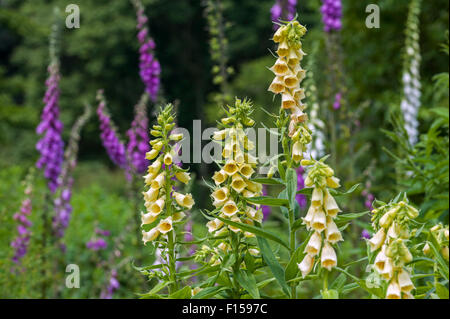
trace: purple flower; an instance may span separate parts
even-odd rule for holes
[[[117,278],[117,271],[114,269],[112,269],[111,272],[107,287],[106,288],[102,290],[100,297],[102,299],[112,299],[112,297],[114,293],[120,286],[120,284]]]
[[[48,182],[48,187],[53,194],[58,186],[57,180],[60,173],[63,160],[64,144],[61,136],[63,128],[63,124],[59,119],[59,90],[58,86],[60,78],[59,69],[59,64],[55,59],[48,68],[49,76],[45,83],[47,88],[43,101],[45,106],[41,115],[41,121],[37,127],[36,131],[38,135],[44,135],[36,144],[36,148],[40,153],[40,157],[35,165],[40,169],[44,169],[44,175]]]
[[[371,237],[370,233],[365,229],[361,232],[361,238],[370,239]]]
[[[126,157],[125,146],[119,139],[110,117],[107,111],[106,104],[103,94],[103,89],[98,91],[97,99],[99,100],[99,104],[97,110],[97,114],[99,118],[100,124],[101,135],[102,142],[111,160],[117,165],[121,168],[126,168],[127,162]]]
[[[262,207],[263,217],[263,221],[268,219],[270,214],[271,214],[271,208],[268,206],[264,205],[260,206]],[[268,194],[267,190],[267,186],[266,185],[262,185],[262,196],[267,196]]]
[[[21,258],[26,254],[29,244],[31,233],[29,229],[32,224],[27,218],[31,213],[32,208],[32,204],[30,198],[25,198],[22,202],[20,210],[13,216],[14,220],[18,221],[17,231],[18,235],[10,244],[15,250],[14,256],[12,257],[12,261],[17,264],[19,264]],[[24,192],[29,196],[31,193],[31,187],[27,187],[28,191]]]
[[[144,9],[141,3],[136,1],[135,5],[137,12],[137,27],[138,31],[137,38],[140,44],[139,54],[140,52],[140,61],[139,65],[140,71],[140,76],[152,101],[155,102],[156,100],[160,84],[159,74],[161,72],[159,63],[154,56],[155,43],[153,39],[150,38],[146,24],[148,20],[144,13]]]
[[[303,176],[304,170],[300,165],[297,170],[297,191],[300,190],[304,188],[304,181]],[[302,194],[297,194],[296,197],[296,199],[299,204],[301,208],[306,207],[307,203],[306,196]]]
[[[128,130],[127,135],[129,139],[127,146],[127,154],[129,162],[128,170],[134,171],[136,173],[141,174],[145,172],[150,162],[145,158],[145,154],[150,150],[149,141],[150,139],[148,131],[148,118],[146,108],[146,95],[143,95],[140,101],[135,108],[135,117],[131,124],[131,128]],[[126,172],[129,177],[131,177],[130,172]]]
[[[107,248],[107,242],[102,238],[97,238],[99,239],[94,239],[89,241],[86,245],[87,248],[94,251],[103,250]]]
[[[342,20],[341,22],[342,14],[342,7],[341,0],[322,0],[323,3],[320,10],[322,15],[322,21],[324,24],[324,32],[339,31],[342,27]]]
[[[333,104],[333,108],[336,110],[340,108],[341,106],[341,102],[342,96],[341,92],[339,92],[335,95],[335,99]]]
[[[276,0],[270,11],[271,11],[271,18],[273,22],[278,22],[280,19],[289,21],[293,19],[295,17],[296,11],[297,0],[289,0],[284,2],[285,6],[284,8],[283,5],[283,1],[281,0]],[[274,24],[274,29],[277,30],[279,26],[276,24]]]

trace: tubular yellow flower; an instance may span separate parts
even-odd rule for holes
[[[174,192],[173,194],[177,203],[181,206],[186,208],[191,209],[194,204],[194,202],[191,194],[187,194],[185,195],[180,193]]]
[[[331,218],[328,218],[326,227],[325,232],[326,240],[332,244],[334,244],[338,242],[343,240],[341,233],[338,228],[334,222]]]
[[[319,232],[322,232],[326,227],[326,216],[322,209],[320,208],[315,210],[311,223],[311,227],[315,230]]]
[[[172,231],[172,216],[170,216],[165,219],[161,220],[157,228],[158,228],[159,232],[163,234],[167,234],[168,232]]]
[[[215,181],[216,185],[222,184],[226,179],[227,177],[226,172],[224,170],[220,170],[220,171],[214,173],[213,180]]]
[[[173,217],[173,221],[174,223],[182,221],[183,219],[186,215],[185,213],[181,211],[182,212],[178,212],[174,213],[172,217]]]
[[[232,200],[230,200],[226,202],[222,209],[223,214],[228,217],[235,215],[237,213],[238,209],[234,201]]]
[[[143,231],[142,232],[144,245],[146,245],[147,242],[155,240],[158,236],[159,236],[160,232],[157,228],[154,228],[147,232]]]
[[[389,299],[401,299],[401,292],[400,287],[396,280],[392,280],[388,286],[386,298]]]
[[[322,242],[322,238],[320,234],[318,232],[314,232],[307,244],[305,248],[304,252],[312,256],[313,257],[319,254]]]
[[[386,236],[385,230],[382,227],[369,241],[371,251],[374,251],[380,248],[384,243]]]
[[[159,151],[155,149],[152,149],[152,150],[146,153],[146,157],[144,157],[148,160],[152,160],[158,156],[159,155]]]
[[[187,184],[190,180],[191,179],[189,174],[185,172],[177,172],[175,175],[176,178],[181,182],[185,184]]]
[[[239,174],[234,174],[232,177],[232,181],[231,186],[236,192],[240,193],[244,190],[247,185]]]
[[[165,172],[162,172],[152,181],[151,186],[152,189],[158,189],[162,188],[165,184]]]
[[[209,232],[213,232],[221,228],[224,224],[222,221],[216,218],[217,219],[212,220],[207,223],[208,230]]]
[[[157,201],[150,205],[149,212],[155,215],[159,215],[162,211],[165,205],[165,197],[163,197],[157,200]]]
[[[322,267],[327,269],[327,270],[331,271],[331,269],[337,265],[337,257],[335,252],[332,246],[326,241],[325,242],[324,247],[323,247],[321,255],[321,263]]]
[[[328,216],[335,218],[339,212],[341,212],[341,211],[337,204],[335,200],[330,194],[328,191],[326,191],[325,196],[325,201],[324,205]]]
[[[167,153],[164,157],[164,163],[165,165],[169,166],[172,164],[173,158],[172,160],[172,155],[169,153]]]
[[[310,256],[312,255],[307,254],[305,256],[300,264],[298,264],[298,267],[302,274],[302,277],[305,278],[311,271],[313,267],[314,263],[314,257]]]
[[[251,176],[254,172],[253,168],[248,164],[244,164],[239,167],[239,169],[240,173],[247,179],[251,177]]]
[[[224,172],[229,176],[231,176],[235,174],[238,170],[238,166],[236,164],[234,160],[229,160],[225,165],[223,168]]]
[[[318,207],[322,206],[323,202],[323,193],[322,189],[318,188],[314,188],[313,190],[312,197],[312,205],[316,207]]]
[[[217,189],[212,193],[212,197],[213,197],[215,201],[221,202],[225,201],[228,197],[229,193],[229,191],[227,187],[224,187]]]
[[[146,224],[150,224],[154,222],[157,219],[158,215],[156,214],[151,213],[147,213],[145,214],[141,212],[141,222],[142,220],[141,226]]]
[[[157,189],[154,188],[150,188],[147,192],[143,192],[144,198],[146,202],[151,202],[155,201],[158,197],[159,193],[159,188]]]
[[[403,270],[402,268],[398,274],[398,283],[402,292],[409,292],[414,289],[415,289],[413,282],[411,281],[409,273],[404,269]]]

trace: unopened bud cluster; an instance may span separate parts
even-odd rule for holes
[[[311,205],[306,215],[303,219],[303,224],[305,224],[307,229],[313,232],[304,250],[305,256],[302,261],[298,266],[304,278],[312,271],[316,257],[320,256],[321,266],[329,271],[337,265],[337,255],[332,245],[343,240],[341,233],[334,221],[338,214],[341,211],[335,200],[328,190],[340,187],[340,180],[334,176],[334,171],[327,165],[321,161],[307,160],[301,160],[301,166],[311,166],[305,181],[305,187],[313,187]]]
[[[434,238],[439,246],[442,255],[448,262],[449,260],[449,227],[448,225],[444,227],[442,223],[439,223],[431,228],[430,230],[431,234]],[[426,255],[430,255],[431,253],[431,249],[429,244],[428,243],[424,246],[423,251]]]
[[[157,118],[158,125],[154,125],[151,134],[154,138],[150,141],[151,149],[146,155],[146,159],[152,161],[147,173],[144,177],[146,186],[149,187],[147,191],[143,192],[147,213],[141,213],[142,225],[150,225],[150,231],[142,231],[144,244],[150,241],[157,239],[161,234],[166,235],[173,230],[173,224],[181,222],[185,215],[185,211],[191,209],[194,204],[194,201],[191,194],[182,194],[175,191],[172,181],[175,178],[185,184],[189,182],[190,178],[189,173],[174,163],[174,159],[176,152],[173,144],[183,138],[182,134],[170,134],[175,125],[172,105],[168,104],[160,113]]]
[[[411,292],[415,288],[410,278],[410,274],[404,266],[414,259],[406,244],[411,236],[409,228],[410,221],[418,216],[418,210],[404,201],[387,204],[372,210],[373,215],[372,218],[373,227],[377,231],[374,235],[368,242],[372,252],[379,251],[374,262],[374,268],[380,274],[382,278],[389,282],[386,294],[386,299],[393,299],[414,298]]]
[[[300,87],[300,83],[305,77],[306,71],[301,68],[300,62],[305,54],[302,49],[301,37],[306,33],[306,28],[297,21],[293,20],[285,25],[281,26],[276,32],[273,37],[273,41],[278,44],[278,48],[276,52],[278,57],[275,63],[270,69],[275,75],[275,78],[270,85],[268,90],[276,94],[281,94],[281,108],[290,111],[290,119],[288,131],[288,135],[292,138],[293,142],[291,151],[293,160],[297,163],[303,158],[303,153],[306,149],[306,144],[311,143],[311,134],[306,124],[307,118],[307,114],[303,112],[307,105],[301,102],[305,96],[305,90]]]
[[[223,160],[219,170],[215,172],[213,178],[215,186],[211,195],[213,200],[213,205],[217,208],[213,211],[222,218],[228,219],[234,222],[251,225],[262,222],[263,214],[259,205],[251,205],[246,202],[245,198],[262,195],[262,185],[254,182],[250,180],[255,171],[257,160],[250,154],[255,147],[245,134],[243,128],[252,126],[254,122],[250,117],[252,110],[252,105],[249,101],[236,99],[235,107],[229,107],[226,111],[227,117],[222,119],[223,129],[214,133],[213,140],[224,145],[222,154]],[[207,223],[208,230],[216,236],[224,236],[230,231],[236,234],[243,234],[244,237],[254,237],[255,235],[249,232],[244,232],[239,228],[230,225],[226,226],[220,219],[216,218]],[[231,247],[223,241],[218,247],[225,252]]]

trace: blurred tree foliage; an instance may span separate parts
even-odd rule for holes
[[[62,68],[61,99],[62,118],[67,130],[76,115],[82,112],[83,101],[94,101],[95,90],[105,88],[113,117],[123,135],[132,120],[133,107],[144,88],[138,74],[138,43],[136,39],[135,13],[129,0],[79,0],[82,26],[78,29],[65,29],[62,36],[61,61]],[[43,104],[44,84],[48,59],[48,40],[53,6],[57,6],[64,12],[67,2],[59,0],[5,0],[0,2],[0,142],[4,151],[0,157],[17,161],[35,159],[38,154],[31,149],[36,140],[34,133]],[[363,153],[361,165],[367,165],[375,155],[382,162],[390,160],[381,150],[381,144],[388,143],[379,137],[379,127],[389,128],[387,110],[398,105],[400,96],[404,24],[407,13],[408,1],[381,0],[376,2],[380,7],[381,28],[368,30],[365,26],[365,8],[371,1],[344,1],[344,27],[341,33],[346,76],[349,84],[349,102],[354,111],[366,106],[359,117],[364,129],[359,138],[373,147],[373,151]],[[163,96],[170,101],[179,100],[180,126],[191,129],[193,119],[206,119],[207,109],[211,114],[217,106],[207,96],[218,89],[212,82],[212,65],[208,44],[208,35],[202,0],[143,0],[149,20],[150,31],[156,42],[156,54],[162,65]],[[247,96],[254,100],[256,105],[270,110],[275,104],[266,89],[272,77],[267,69],[273,62],[270,55],[272,27],[270,20],[270,9],[274,0],[223,0],[225,22],[231,23],[226,35],[229,43],[229,63],[236,71],[231,77],[232,95]],[[446,57],[438,53],[439,44],[445,41],[445,32],[448,28],[448,1],[440,0],[423,2],[421,21],[422,76],[424,91],[423,106],[427,108],[427,99],[432,99],[432,75],[449,70]],[[316,79],[320,91],[327,77],[327,62],[319,9],[321,0],[299,1],[298,10],[299,18],[309,29],[304,45],[306,53],[314,42],[320,42]],[[82,159],[99,158],[108,163],[100,143],[97,120],[93,118],[84,131],[80,154]],[[323,105],[324,112],[331,110],[331,106]],[[261,121],[265,113],[258,112]]]

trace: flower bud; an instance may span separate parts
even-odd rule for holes
[[[190,177],[188,173],[186,172],[177,172],[175,175],[176,178],[181,182],[185,184],[186,184],[190,181]]]

